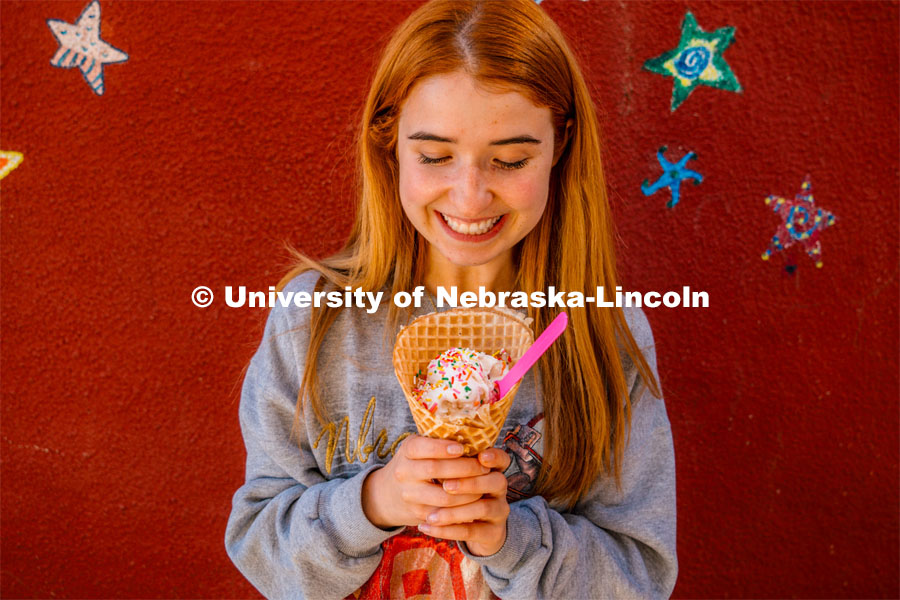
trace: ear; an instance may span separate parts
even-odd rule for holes
[[[553,159],[552,166],[556,166],[556,165],[564,150],[568,144],[571,138],[572,128],[574,124],[574,120],[570,118],[566,121],[566,126],[562,137],[555,145],[554,155]]]

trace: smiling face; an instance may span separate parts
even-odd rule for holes
[[[460,267],[486,267],[494,273],[510,275],[512,267],[512,248],[532,230],[540,219],[547,202],[553,157],[554,136],[550,109],[537,107],[521,93],[488,91],[467,74],[456,72],[423,79],[414,86],[401,110],[398,126],[397,156],[399,165],[399,194],[405,214],[428,243],[428,269],[447,267],[451,272]]]

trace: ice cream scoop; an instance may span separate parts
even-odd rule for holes
[[[454,347],[449,349],[430,361],[423,373],[417,372],[414,396],[438,421],[458,423],[487,411],[485,406],[497,401],[500,397],[494,395],[495,384],[508,372],[512,362],[508,353],[501,349],[492,355],[465,348]]]

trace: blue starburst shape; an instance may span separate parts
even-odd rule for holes
[[[666,187],[670,188],[671,198],[667,204],[667,208],[672,208],[680,201],[680,187],[683,179],[692,179],[695,186],[703,181],[703,176],[695,171],[689,169],[685,166],[689,160],[696,159],[697,155],[693,152],[689,152],[674,164],[670,162],[663,156],[668,147],[662,146],[657,153],[657,159],[663,170],[663,175],[651,185],[646,179],[641,186],[641,190],[645,196],[649,196]]]
[[[94,0],[83,11],[74,24],[55,19],[48,19],[47,24],[59,44],[59,48],[51,61],[51,65],[61,68],[78,68],[95,94],[101,95],[105,92],[104,83],[103,68],[105,64],[124,62],[128,60],[128,55],[100,38],[100,3]]]

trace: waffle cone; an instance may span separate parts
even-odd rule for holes
[[[393,349],[393,366],[410,408],[420,434],[428,437],[454,440],[464,444],[466,455],[473,455],[493,445],[506,418],[518,387],[518,383],[500,400],[490,405],[489,417],[483,421],[477,416],[458,424],[441,422],[420,403],[414,399],[413,392],[417,372],[424,371],[431,360],[452,347],[464,347],[489,354],[504,348],[515,363],[534,342],[533,333],[523,317],[513,311],[488,308],[470,309],[454,309],[419,317],[399,332]]]

